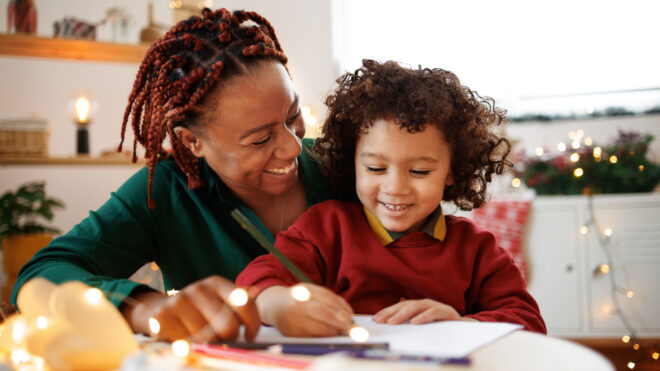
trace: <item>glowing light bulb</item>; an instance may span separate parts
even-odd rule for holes
[[[581,145],[579,140],[573,140],[571,144],[571,147],[574,149],[579,149]]]
[[[584,173],[583,169],[581,168],[576,168],[573,173],[576,178],[577,178],[581,177]]]
[[[161,327],[159,321],[153,317],[150,317],[148,321],[149,327],[150,330],[152,334],[158,334],[160,331]]]
[[[559,152],[563,152],[566,151],[566,144],[562,142],[558,143],[556,147]]]
[[[586,226],[581,226],[580,229],[580,233],[583,234],[587,234],[588,232],[588,227]]]
[[[593,143],[593,141],[591,137],[586,137],[584,140],[584,144],[588,146],[591,146]]]
[[[351,328],[348,333],[352,340],[353,340],[360,343],[365,343],[369,338],[369,332],[364,328],[356,325]]]
[[[640,344],[636,343],[633,345],[633,349],[635,350],[639,350],[640,348]]]
[[[188,341],[181,339],[177,340],[172,343],[172,350],[173,354],[179,357],[187,357],[190,352],[190,345]]]
[[[658,360],[660,357],[660,353],[658,352],[654,352],[651,357],[655,360]]]
[[[580,157],[579,153],[575,152],[569,156],[570,161],[574,163],[578,161],[579,161]]]
[[[47,328],[48,326],[48,319],[44,316],[39,316],[36,321],[36,327],[41,330],[43,330]]]
[[[245,305],[248,301],[249,298],[246,290],[242,288],[236,288],[230,293],[229,297],[229,301],[233,306],[238,307]]]
[[[610,269],[610,266],[607,264],[602,264],[598,267],[598,271],[603,274],[605,274],[609,273]]]
[[[632,298],[634,296],[634,292],[632,291],[628,291],[627,290],[626,295],[628,298]]]
[[[625,343],[629,343],[630,339],[630,336],[628,335],[624,335],[622,338],[622,342]]]
[[[535,155],[539,157],[543,155],[544,153],[544,149],[541,147],[537,147],[535,150]]]
[[[519,188],[521,185],[522,184],[520,178],[516,178],[518,177],[514,178],[513,178],[511,183],[514,188]]]
[[[81,96],[76,99],[74,103],[74,113],[76,118],[79,123],[86,123],[88,122],[91,109],[91,102],[87,97]]]
[[[611,155],[609,159],[610,163],[614,164],[618,162],[618,157],[615,155]]]
[[[166,293],[169,296],[173,296],[178,294],[179,292],[179,290],[173,289],[169,289],[171,290],[167,290]]]
[[[25,363],[29,362],[30,358],[30,356],[25,350],[21,349],[15,349],[11,351],[11,358],[15,366],[18,366]]]
[[[301,285],[296,285],[292,287],[291,286],[290,292],[291,290],[291,296],[296,300],[300,302],[305,302],[309,300],[311,296],[311,294],[309,290],[305,287]]]
[[[103,294],[99,289],[95,288],[89,288],[85,293],[85,298],[87,302],[93,305],[99,305],[101,302],[103,295]]]
[[[610,237],[612,236],[612,232],[613,233],[611,228],[605,228],[603,232],[605,236]]]
[[[628,362],[627,367],[630,369],[634,369],[636,365],[634,362]]]
[[[601,147],[595,147],[593,150],[593,156],[596,157],[600,157],[602,155],[602,151]]]
[[[639,165],[638,168],[639,171],[642,172],[644,171],[644,165]]]

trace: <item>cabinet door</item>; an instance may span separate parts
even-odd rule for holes
[[[616,299],[620,304],[621,309],[639,335],[648,334],[657,335],[660,331],[660,291],[657,286],[660,281],[660,195],[630,196],[601,196],[594,199],[594,215],[601,232],[608,227],[612,230],[608,250],[604,250],[603,244],[599,242],[593,226],[588,235],[588,249],[587,268],[593,272],[596,266],[607,262],[607,254],[611,254],[613,263],[609,274],[605,275],[592,273],[588,275],[590,330],[594,333],[619,335],[626,332],[620,316],[614,311]],[[625,295],[628,290],[634,293],[630,299]],[[613,290],[613,277],[618,287]]]
[[[560,197],[540,197],[533,201],[528,219],[523,245],[528,257],[530,272],[528,288],[538,303],[550,334],[557,335],[572,335],[578,333],[582,327],[582,314],[580,298],[580,288],[578,279],[581,269],[579,249],[580,237],[579,233],[580,219],[580,210],[574,198]]]

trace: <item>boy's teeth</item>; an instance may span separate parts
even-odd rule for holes
[[[294,169],[295,167],[295,162],[292,162],[290,165],[282,168],[269,169],[265,170],[265,171],[269,173],[280,174],[284,174],[288,173]]]
[[[397,211],[402,210],[408,207],[410,205],[404,204],[394,204],[382,203],[386,208],[393,211]]]

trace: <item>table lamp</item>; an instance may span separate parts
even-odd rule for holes
[[[89,155],[89,140],[88,127],[91,121],[91,117],[93,106],[91,99],[86,95],[78,95],[73,102],[73,112],[74,121],[77,126],[76,139],[76,153],[79,155]]]

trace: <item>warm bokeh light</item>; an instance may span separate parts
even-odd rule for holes
[[[173,296],[178,294],[179,292],[179,290],[173,289],[169,289],[171,290],[167,290],[166,293],[169,296]]]
[[[172,343],[172,350],[173,354],[179,357],[187,357],[190,352],[190,345],[188,341],[181,339],[177,340]]]
[[[48,326],[48,319],[44,316],[39,316],[36,321],[36,327],[41,330],[43,330],[47,328]]]
[[[603,232],[605,236],[610,237],[612,236],[612,232],[613,233],[611,228],[605,228]]]
[[[580,157],[579,153],[575,152],[569,156],[570,161],[574,163],[578,161],[579,161]]]
[[[612,155],[611,157],[610,155],[609,162],[613,164],[614,164],[618,162],[618,157],[616,155]]]
[[[654,352],[651,357],[655,360],[658,360],[660,357],[660,353],[658,352]]]
[[[588,232],[588,227],[586,226],[581,226],[580,229],[580,233],[583,234],[587,234]]]
[[[301,285],[295,285],[291,287],[291,296],[296,300],[300,302],[305,302],[309,300],[311,296],[311,294],[309,290],[305,287]]]
[[[248,301],[249,298],[246,290],[242,288],[236,288],[231,292],[229,296],[229,300],[230,304],[236,307],[239,307],[245,305]]]
[[[12,340],[16,343],[21,343],[24,339],[26,334],[27,328],[25,321],[22,319],[18,319],[13,323],[11,336],[12,334]]]
[[[541,147],[537,147],[535,150],[535,155],[539,157],[543,155],[544,153],[544,149]]]
[[[593,141],[591,137],[586,137],[584,140],[584,144],[587,146],[591,146],[593,143]]]
[[[573,142],[572,140],[571,147],[574,149],[579,149],[581,145],[579,140],[574,140]]]
[[[602,151],[601,147],[594,147],[593,152],[593,156],[596,157],[601,157],[602,153]]]
[[[642,172],[644,171],[644,165],[639,165],[638,168],[639,171]]]
[[[636,343],[633,345],[633,349],[635,350],[639,350],[640,348],[640,344]]]
[[[606,274],[610,272],[610,266],[607,264],[602,264],[598,266],[598,271],[603,274]]]
[[[520,187],[522,183],[520,178],[515,177],[515,178],[512,179],[511,184],[514,188],[518,188]]]
[[[630,339],[630,336],[628,335],[624,335],[622,338],[622,342],[625,343],[629,343]]]
[[[634,369],[636,365],[634,362],[629,362],[627,365],[628,368],[630,369]]]
[[[565,149],[567,148],[565,143],[561,142],[559,143],[558,143],[556,147],[559,152],[563,152],[567,150]]]
[[[103,297],[103,293],[97,288],[91,288],[85,291],[85,298],[87,302],[93,305],[100,305]]]
[[[630,290],[626,292],[626,296],[629,298],[632,298],[634,296],[634,292]]]
[[[364,343],[368,341],[369,337],[369,333],[365,328],[358,326],[353,326],[349,331],[349,335],[351,338],[353,340],[360,343]]]
[[[160,324],[158,320],[153,317],[150,317],[148,321],[149,327],[150,330],[152,334],[158,334],[160,331]]]
[[[583,169],[581,168],[576,168],[573,173],[575,177],[581,177],[584,173]]]

